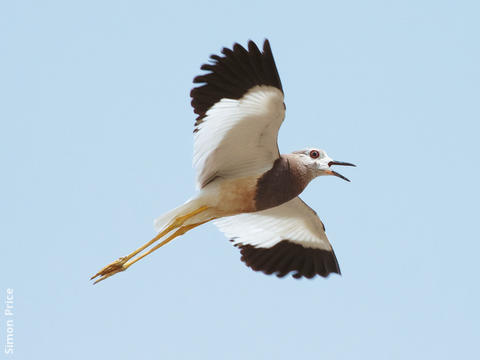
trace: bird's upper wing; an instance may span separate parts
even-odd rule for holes
[[[198,116],[195,124],[194,135],[194,149],[193,162],[197,172],[197,184],[200,189],[217,177],[230,178],[257,175],[271,168],[274,162],[279,156],[277,141],[278,130],[284,118],[285,112],[282,87],[268,40],[265,40],[262,53],[252,40],[248,44],[248,51],[239,44],[234,44],[233,49],[224,48],[222,52],[223,56],[211,55],[211,64],[205,64],[200,68],[209,72],[195,78],[194,83],[203,84],[191,90],[192,104],[195,112]]]
[[[215,223],[221,231],[231,238],[235,245],[241,249],[242,260],[255,271],[261,271],[267,274],[276,273],[278,277],[282,277],[295,270],[294,278],[304,277],[311,278],[317,274],[325,277],[332,273],[340,273],[340,269],[332,247],[327,238],[323,224],[315,212],[298,197],[297,197],[279,206],[258,212],[241,214],[216,220]]]

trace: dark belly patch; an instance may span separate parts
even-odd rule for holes
[[[258,211],[274,207],[282,204],[292,199],[300,194],[304,189],[308,183],[307,174],[302,164],[294,161],[282,155],[280,158],[276,160],[272,168],[261,176],[257,182],[255,196],[255,206]]]

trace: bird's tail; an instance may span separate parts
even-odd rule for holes
[[[157,232],[161,232],[173,223],[177,219],[186,215],[194,213],[199,209],[205,206],[204,202],[199,198],[192,198],[183,204],[164,214],[160,216],[154,220],[154,227]],[[208,217],[208,211],[202,211],[195,215],[188,218],[182,225],[187,225],[201,222],[205,221]]]

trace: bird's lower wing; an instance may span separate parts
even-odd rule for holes
[[[219,219],[214,222],[221,231],[231,238],[235,245],[241,249],[242,260],[255,271],[261,271],[267,274],[276,273],[277,277],[282,277],[294,271],[293,277],[298,278],[302,277],[311,278],[317,275],[325,277],[332,273],[341,273],[336,257],[325,233],[323,224],[315,212],[298,197],[277,207],[253,213],[247,213]]]

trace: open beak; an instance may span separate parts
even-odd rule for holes
[[[355,165],[351,163],[336,161],[330,161],[328,164],[329,167],[333,166],[332,165],[351,166],[355,167],[357,165]],[[327,173],[338,177],[346,181],[350,182],[350,180],[337,172],[332,170],[328,170]]]

